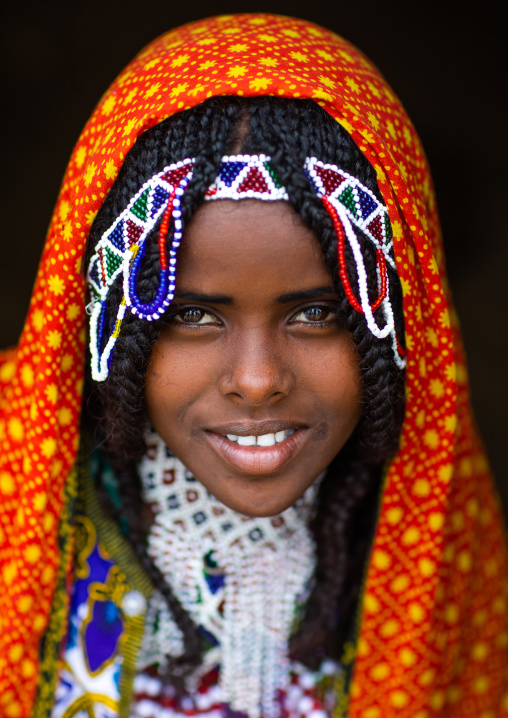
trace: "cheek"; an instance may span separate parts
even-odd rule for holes
[[[312,364],[312,371],[309,379],[312,383],[315,393],[319,398],[335,427],[340,430],[352,431],[358,422],[362,412],[362,386],[359,365],[359,357],[347,337],[339,348],[334,346],[317,353],[314,357]]]
[[[192,366],[192,362],[186,361],[184,356],[161,337],[154,346],[146,376],[145,391],[148,416],[157,430],[157,423],[163,420],[167,421],[174,420],[192,395],[198,376]]]
[[[214,347],[210,347],[204,352],[201,348],[187,345],[183,346],[173,337],[161,336],[154,346],[146,375],[145,386],[146,405],[148,416],[154,427],[165,439],[178,434],[181,441],[184,425],[189,432],[189,418],[194,415],[192,409],[206,403],[216,403],[216,391],[219,368],[224,362],[224,356]]]

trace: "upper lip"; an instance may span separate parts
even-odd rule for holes
[[[285,420],[281,420],[247,421],[237,421],[222,425],[217,425],[209,428],[208,431],[225,435],[229,434],[239,436],[260,436],[271,433],[276,433],[282,431],[305,427],[300,421]]]

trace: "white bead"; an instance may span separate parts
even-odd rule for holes
[[[338,668],[338,664],[331,660],[324,660],[321,666],[321,671],[323,675],[328,676],[333,675],[337,672]]]
[[[186,696],[184,696],[181,701],[181,705],[183,710],[186,711],[190,711],[194,708],[192,699]]]
[[[287,692],[287,697],[290,702],[292,707],[296,707],[299,701],[302,696],[303,692],[302,688],[298,685],[289,685]]]
[[[313,705],[313,700],[308,696],[303,696],[300,700],[298,704],[298,708],[299,712],[305,714],[309,712],[312,709]]]
[[[207,710],[212,704],[209,693],[207,694],[203,694],[197,693],[195,699],[196,707],[201,711]]]
[[[140,673],[135,676],[133,683],[133,687],[134,693],[140,693],[144,692],[147,679],[147,677],[144,673]]]
[[[77,611],[78,616],[81,620],[85,620],[88,616],[89,609],[87,605],[85,604],[80,604]]]
[[[148,699],[144,699],[139,701],[136,706],[136,710],[138,714],[141,718],[151,718],[154,714],[154,708],[156,707],[152,701]]]
[[[161,691],[162,687],[162,682],[154,677],[148,677],[145,688],[147,694],[152,697],[156,697],[160,696]]]
[[[212,704],[215,704],[220,703],[224,701],[224,697],[223,692],[219,684],[211,687],[210,692],[210,693]]]
[[[310,672],[306,672],[301,675],[300,679],[300,683],[303,689],[308,690],[312,689],[315,685],[316,681],[315,675]]]

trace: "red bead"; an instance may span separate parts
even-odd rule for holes
[[[159,258],[161,270],[167,270],[168,266],[166,252],[166,241],[169,228],[169,223],[172,215],[174,199],[176,195],[176,191],[175,189],[169,199],[168,204],[164,212],[159,231],[158,239],[159,253]]]
[[[378,308],[386,297],[387,293],[387,272],[386,261],[382,250],[379,247],[376,252],[376,259],[380,272],[381,287],[379,296],[376,300],[371,306],[373,312]]]
[[[347,272],[347,262],[345,256],[345,234],[344,229],[336,210],[326,196],[322,196],[322,200],[333,222],[337,237],[337,250],[339,270],[339,275],[348,300],[351,306],[360,313],[364,313],[362,306],[358,301],[352,290]],[[385,257],[381,248],[377,248],[376,253],[376,260],[379,270],[381,286],[379,294],[377,298],[371,306],[373,312],[377,310],[387,296],[387,269]]]
[[[347,298],[351,306],[359,313],[363,313],[363,309],[354,294],[350,284],[347,272],[347,264],[345,256],[345,234],[344,229],[335,209],[326,196],[323,196],[322,200],[333,222],[337,237],[337,247],[339,275]]]
[[[401,344],[400,343],[397,333],[395,333],[397,351],[399,355],[400,356],[404,358],[407,354],[407,350],[403,348]]]
[[[98,255],[100,260],[100,266],[103,279],[105,286],[107,283],[107,277],[104,262],[103,248],[101,246],[98,251]]]

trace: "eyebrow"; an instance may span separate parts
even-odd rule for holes
[[[318,297],[331,294],[335,294],[335,288],[331,285],[288,293],[281,295],[277,298],[277,303],[284,304]],[[175,294],[175,300],[180,300],[193,301],[214,304],[233,305],[234,301],[232,297],[227,295],[209,294],[188,291]]]
[[[329,286],[325,286],[304,290],[294,292],[282,295],[278,297],[277,302],[283,304],[322,296],[336,293],[333,284]]]
[[[233,303],[233,298],[226,295],[205,294],[204,293],[191,292],[183,292],[175,294],[175,300],[187,300],[199,302],[215,304],[232,305]]]

